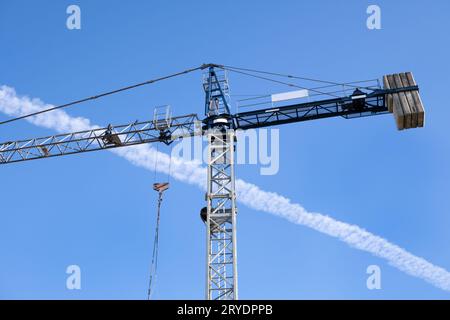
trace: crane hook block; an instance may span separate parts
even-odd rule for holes
[[[153,185],[153,189],[158,192],[161,193],[167,190],[168,189],[169,189],[170,184],[167,182],[163,183],[154,183]]]

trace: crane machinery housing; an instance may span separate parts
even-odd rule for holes
[[[1,122],[2,124],[72,105],[170,78],[198,70],[204,70],[203,87],[205,94],[203,120],[195,113],[179,116],[172,116],[169,112],[155,113],[153,120],[95,129],[17,141],[11,141],[0,144],[0,164],[5,164],[113,148],[160,142],[170,144],[177,139],[203,135],[207,137],[208,148],[206,205],[201,211],[201,217],[206,227],[206,299],[238,299],[238,285],[236,235],[236,215],[235,164],[234,166],[236,137],[235,130],[239,129],[244,130],[333,117],[349,119],[393,113],[398,130],[423,127],[424,123],[424,109],[419,93],[419,89],[411,72],[383,76],[383,86],[361,86],[354,83],[342,84],[324,81],[327,85],[319,89],[341,85],[347,88],[340,93],[320,91],[316,88],[310,89],[268,78],[262,75],[284,76],[276,73],[214,64],[204,64],[199,67],[73,102]],[[230,104],[229,84],[225,71],[238,73],[289,85],[301,89],[297,92],[272,96],[272,104],[267,108],[261,108],[232,114]],[[328,99],[318,99],[292,103],[292,99],[307,95],[308,90],[319,95],[330,95]],[[155,185],[155,189],[159,192],[161,203],[161,194],[169,185]],[[285,77],[316,81],[317,80],[286,75]],[[345,94],[350,87],[352,90],[351,94]],[[282,102],[274,106],[273,102]]]

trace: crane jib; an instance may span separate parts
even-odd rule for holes
[[[196,126],[199,121],[196,113],[172,118],[171,125],[165,132],[156,129],[153,121],[137,122],[125,125],[111,126],[78,132],[17,141],[11,141],[0,144],[0,164],[39,159],[112,148],[129,146],[146,143],[162,142],[167,144],[178,138],[187,137],[202,134]],[[389,89],[381,89],[365,94],[363,108],[357,108],[353,107],[360,96],[350,96],[283,106],[271,109],[264,109],[234,114],[230,116],[234,128],[243,130],[332,117],[355,118],[389,113],[385,96],[406,92],[417,92],[419,88],[415,85],[401,88]]]

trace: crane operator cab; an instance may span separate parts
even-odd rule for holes
[[[342,105],[342,109],[345,111],[363,111],[365,107],[365,99],[367,95],[362,91],[358,88],[357,89],[356,88],[350,97],[352,101],[348,102],[347,102]]]

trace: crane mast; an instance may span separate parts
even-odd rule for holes
[[[234,156],[236,139],[229,108],[229,101],[228,82],[225,72],[218,73],[213,66],[209,68],[203,83],[206,97],[205,102],[205,111],[204,130],[206,131],[208,147],[206,213],[204,209],[202,217],[206,226],[206,300],[225,300],[238,299],[237,253],[236,248],[236,202]]]

